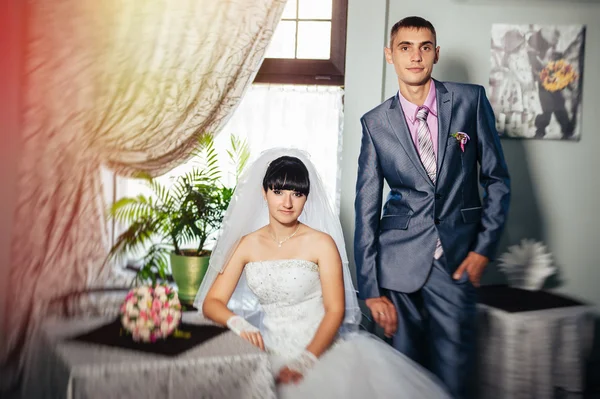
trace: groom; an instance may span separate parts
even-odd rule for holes
[[[431,78],[433,66],[439,59],[435,30],[431,23],[419,17],[408,17],[395,24],[390,33],[390,47],[385,49],[386,61],[395,66],[400,92],[364,115],[361,120],[363,131],[357,178],[355,209],[356,213],[355,254],[359,294],[371,311],[374,319],[393,340],[394,347],[427,367],[442,380],[454,397],[468,397],[473,374],[476,310],[476,288],[484,269],[493,256],[506,219],[510,199],[509,177],[490,104],[482,86],[437,81]],[[382,210],[383,180],[391,189]],[[478,183],[484,188],[483,201],[479,198]]]

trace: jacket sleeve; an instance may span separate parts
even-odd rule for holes
[[[491,106],[486,96],[484,88],[480,86],[478,96],[477,118],[478,158],[480,165],[479,181],[484,190],[482,208],[481,230],[478,234],[475,246],[472,250],[493,260],[498,243],[506,221],[510,200],[510,179],[499,137],[495,125],[495,117]]]
[[[373,141],[364,117],[360,120],[362,124],[362,135],[361,148],[358,163],[358,170],[355,203],[355,223],[354,250],[359,296],[362,300],[381,296],[377,278],[377,255],[378,229],[381,213],[383,189],[383,175]]]

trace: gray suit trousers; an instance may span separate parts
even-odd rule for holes
[[[433,266],[422,288],[412,293],[403,293],[389,290],[385,293],[392,301],[398,312],[398,330],[393,339],[393,347],[430,370],[444,383],[452,395],[457,398],[465,398],[472,397],[476,339],[476,289],[469,280],[466,271],[459,280],[454,280],[446,267],[445,256],[433,261]]]

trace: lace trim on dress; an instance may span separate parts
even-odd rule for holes
[[[277,259],[273,260],[266,260],[250,262],[245,265],[247,266],[262,265],[266,263],[275,263],[279,267],[287,268],[298,267],[312,271],[317,272],[319,271],[319,266],[314,262],[306,260],[300,259]]]

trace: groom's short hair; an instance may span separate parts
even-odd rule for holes
[[[430,30],[434,37],[434,40],[437,41],[436,35],[436,31],[432,23],[425,19],[421,17],[415,16],[411,16],[402,19],[394,24],[390,32],[390,49],[393,45],[393,41],[397,33],[401,28],[416,29],[426,29]]]

